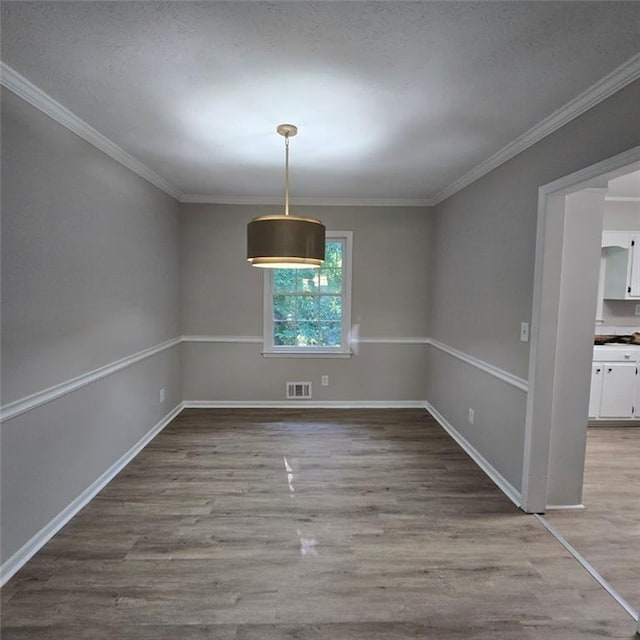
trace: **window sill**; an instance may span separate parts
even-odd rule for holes
[[[342,351],[337,352],[315,351],[306,352],[298,351],[263,351],[262,356],[266,358],[337,358],[346,359],[351,358],[353,352],[349,351],[348,352]]]

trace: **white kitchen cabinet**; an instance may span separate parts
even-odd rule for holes
[[[599,419],[630,419],[634,417],[634,406],[636,398],[637,374],[637,365],[633,363],[611,363],[602,363],[602,386],[599,415]]]
[[[640,419],[640,383],[639,369],[640,365],[640,347],[631,345],[594,346],[589,404],[589,420],[626,420],[635,421]]]
[[[590,419],[595,419],[599,417],[602,391],[603,369],[603,365],[600,363],[593,363],[592,366],[591,383],[589,401],[589,411],[588,415]]]
[[[604,289],[604,299],[612,299],[625,300],[640,299],[640,235],[636,232],[615,232],[603,231],[602,249],[605,262]]]
[[[628,295],[631,297],[640,297],[640,236],[632,236],[630,244],[630,257],[629,276]]]

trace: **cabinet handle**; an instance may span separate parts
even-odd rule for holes
[[[613,372],[612,371],[612,368],[608,368],[607,371],[609,373]]]
[[[601,371],[601,369],[599,368],[596,369],[596,374],[599,374]]]

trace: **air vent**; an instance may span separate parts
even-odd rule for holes
[[[311,382],[286,382],[286,399],[308,399],[312,397],[312,391]]]

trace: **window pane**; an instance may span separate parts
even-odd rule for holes
[[[342,322],[343,318],[343,298],[345,285],[343,267],[346,245],[345,240],[332,238],[326,242],[324,266],[319,269],[277,269],[272,272],[271,280],[272,286],[271,296],[273,315],[272,319],[273,327],[272,345],[276,347],[308,348],[327,347],[339,348],[344,345],[346,338],[343,334]]]
[[[323,265],[324,269],[342,269],[343,245],[342,241],[327,241],[325,247],[325,261]]]
[[[297,296],[293,295],[275,295],[273,298],[273,316],[274,320],[287,320],[292,321],[297,319],[297,310],[296,306]]]
[[[324,346],[338,347],[342,345],[342,326],[341,322],[322,322],[320,325],[320,341],[323,347]]]
[[[298,329],[298,323],[294,321],[274,321],[274,345],[279,346],[296,346],[299,332]]]
[[[297,271],[296,275],[297,279],[297,286],[296,291],[299,293],[315,293],[317,289],[317,284],[316,280],[317,276],[317,270],[313,269],[306,269],[302,270],[291,270],[293,271]]]
[[[318,298],[315,296],[297,296],[297,319],[300,321],[310,321],[317,322],[319,313],[318,306]]]
[[[298,322],[298,333],[296,339],[296,346],[319,346],[319,327],[317,322]]]
[[[319,313],[320,320],[323,322],[330,321],[340,321],[342,318],[342,300],[341,296],[320,296]]]
[[[276,269],[273,273],[273,289],[274,293],[293,293],[296,289],[296,275],[295,270],[289,269]]]
[[[318,277],[319,283],[319,291],[322,293],[342,293],[342,270],[338,269],[323,269]]]

